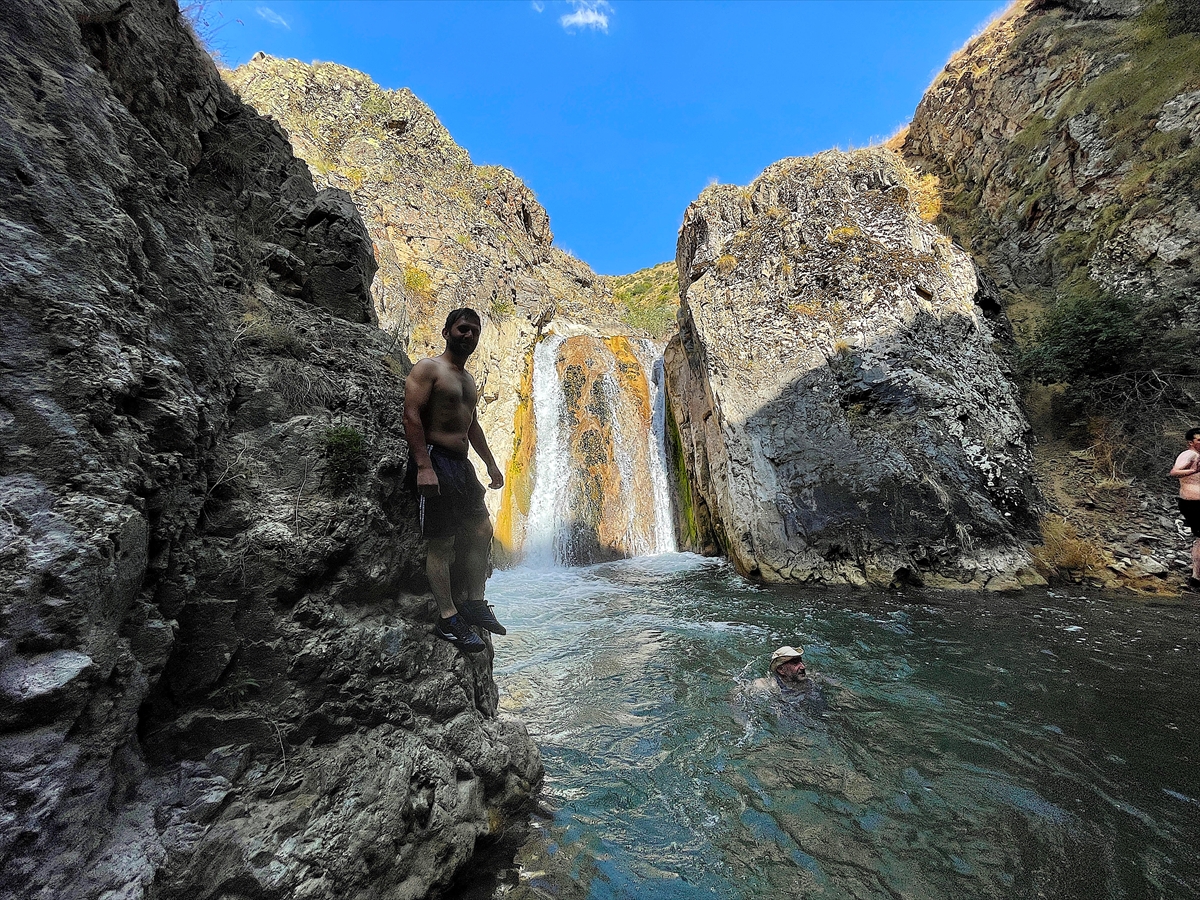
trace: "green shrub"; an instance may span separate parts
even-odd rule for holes
[[[385,118],[391,113],[391,102],[389,96],[383,91],[373,86],[362,103],[361,108],[363,115],[373,119],[380,119]]]
[[[429,274],[417,266],[409,264],[404,267],[404,287],[407,294],[413,298],[427,301],[432,298],[431,278]]]
[[[1117,374],[1127,369],[1143,344],[1143,333],[1132,306],[1127,300],[1102,291],[1089,282],[1077,279],[1070,284],[1067,292],[1052,306],[1030,345],[1020,352],[1021,369],[1028,377],[1046,384],[1094,379]]]
[[[342,491],[354,487],[364,467],[365,457],[365,440],[363,435],[353,427],[345,426],[333,426],[325,430],[323,437],[324,454],[327,461],[330,484],[335,490]]]
[[[503,321],[511,318],[516,313],[516,307],[511,299],[503,297],[498,297],[492,300],[489,309],[491,318],[496,321]]]

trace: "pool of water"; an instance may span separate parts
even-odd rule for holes
[[[508,847],[495,881],[474,881],[473,896],[625,898],[754,898],[786,896],[841,898],[1200,898],[1200,792],[1197,657],[1200,609],[1183,605],[1159,607],[1078,589],[1011,596],[914,592],[892,594],[763,588],[740,579],[725,563],[683,553],[585,568],[497,572],[488,593],[510,634],[496,640],[495,674],[505,711],[526,720],[546,763],[543,809],[520,845]],[[813,684],[807,690],[785,695],[760,689],[771,650],[784,643],[803,645]]]

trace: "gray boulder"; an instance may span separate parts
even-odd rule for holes
[[[869,150],[784,160],[770,167],[750,187],[711,186],[687,209],[677,246],[681,290],[680,335],[667,346],[666,365],[675,439],[688,476],[681,500],[680,530],[694,550],[726,553],[741,572],[768,581],[813,581],[885,584],[902,581],[999,587],[1037,580],[1019,540],[1034,525],[1037,496],[1030,476],[1025,419],[990,325],[977,301],[979,286],[971,259],[918,215],[919,181],[890,150]]]

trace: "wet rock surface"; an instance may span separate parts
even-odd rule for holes
[[[743,572],[768,581],[816,581],[885,584],[900,580],[1006,588],[1039,581],[1020,542],[1036,518],[1037,493],[1031,479],[1026,423],[990,323],[979,306],[980,286],[972,260],[918,215],[913,174],[893,152],[876,150],[785,160],[769,168],[747,188],[709,187],[686,212],[677,257],[683,294],[680,335],[667,348],[667,377],[675,425],[691,487],[696,550],[723,549]]]
[[[40,2],[6,5],[0,31],[0,188],[6,198],[0,235],[0,862],[0,894],[41,898],[422,896],[441,887],[536,789],[542,764],[522,726],[498,716],[490,652],[468,661],[432,636],[411,501],[399,486],[405,457],[400,421],[407,357],[378,327],[369,289],[375,269],[369,235],[345,192],[317,189],[280,130],[237,100],[186,30],[172,3]]]

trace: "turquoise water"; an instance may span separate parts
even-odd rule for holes
[[[547,773],[542,809],[521,846],[502,848],[498,881],[475,884],[474,895],[520,897],[755,898],[785,896],[844,898],[1200,898],[1200,773],[1197,769],[1197,608],[1151,607],[1132,599],[1047,590],[1010,596],[910,592],[905,595],[766,589],[741,580],[726,564],[681,553],[579,569],[498,572],[489,584],[489,598],[511,631],[497,641],[495,672],[505,710],[525,720],[542,750]],[[755,690],[772,649],[783,643],[803,644],[814,685],[789,697]]]

